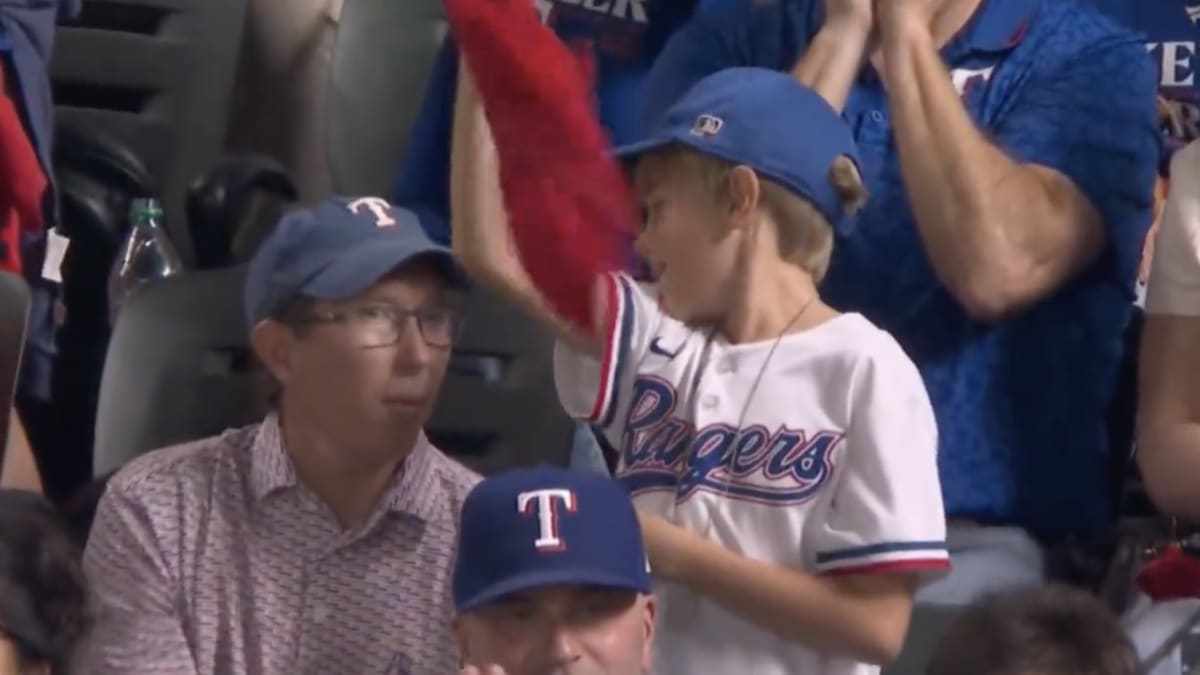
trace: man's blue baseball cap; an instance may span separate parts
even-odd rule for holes
[[[743,67],[722,70],[699,81],[665,114],[645,140],[617,148],[614,153],[622,159],[632,159],[641,154],[673,144],[678,144],[732,163],[748,166],[760,174],[812,202],[832,225],[844,217],[842,201],[829,175],[835,158],[846,155],[858,165],[858,153],[850,128],[837,112],[816,92],[800,84],[788,73],[766,69]]]
[[[271,315],[290,299],[298,295],[330,300],[348,299],[364,291],[397,268],[418,259],[428,259],[434,262],[453,286],[460,287],[466,284],[466,274],[449,249],[432,241],[421,226],[416,215],[376,197],[349,198],[332,196],[311,207],[286,214],[262,243],[249,265],[244,290],[245,309],[250,326]]]
[[[482,480],[467,496],[462,508],[458,553],[453,572],[453,596],[459,615],[515,594],[553,586],[595,586],[651,593],[650,577],[640,527],[630,496],[615,480],[600,474],[541,466],[507,471]]]

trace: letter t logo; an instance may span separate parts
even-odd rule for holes
[[[517,509],[523,515],[530,516],[537,515],[540,534],[533,544],[537,550],[545,552],[559,552],[566,549],[566,543],[561,539],[559,529],[559,502],[566,512],[573,512],[577,510],[577,503],[574,493],[566,489],[540,489],[518,494]]]

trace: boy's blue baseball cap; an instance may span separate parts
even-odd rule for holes
[[[457,612],[461,615],[514,594],[548,587],[581,585],[624,589],[641,593],[651,593],[650,576],[640,526],[630,497],[614,479],[600,474],[543,466],[507,471],[482,480],[467,496],[462,507],[458,552],[453,572],[453,594]]]
[[[467,275],[449,249],[434,242],[428,237],[415,214],[375,197],[350,198],[333,196],[311,207],[286,214],[262,243],[249,265],[244,290],[245,310],[250,327],[269,316],[296,295],[332,300],[347,299],[361,293],[400,266],[420,258],[434,261],[452,286],[460,287],[466,285]]]
[[[675,143],[732,163],[744,165],[812,202],[832,225],[844,217],[842,201],[830,178],[830,171],[836,158],[845,154],[858,165],[858,154],[850,128],[837,112],[816,92],[800,84],[788,73],[766,69],[743,67],[722,70],[699,81],[666,113],[646,139],[614,150],[618,157],[628,159]]]

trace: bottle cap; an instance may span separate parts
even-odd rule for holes
[[[129,214],[131,219],[137,220],[156,219],[161,219],[163,215],[163,211],[162,206],[158,199],[152,198],[139,198],[131,200],[130,205]]]

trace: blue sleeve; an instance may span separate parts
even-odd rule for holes
[[[392,187],[391,201],[415,212],[431,238],[444,245],[450,244],[449,219],[449,167],[452,131],[454,98],[457,84],[457,49],[452,39],[448,36],[435,62],[428,81],[421,108],[410,132],[408,145]]]
[[[1122,285],[1132,289],[1146,231],[1152,221],[1153,193],[1161,149],[1156,110],[1157,83],[1153,65],[1141,43],[1127,34],[1089,44],[1064,67],[1029,82],[1013,103],[1012,110],[995,130],[998,144],[1016,160],[1053,168],[1070,178],[1098,210],[1107,228],[1108,256],[1115,267],[1108,267]]]
[[[701,0],[697,11],[667,42],[650,72],[646,86],[645,121],[651,128],[673,104],[698,81],[725,68],[751,66],[784,70],[790,69],[805,47],[815,27],[820,25],[820,3],[806,0]]]

